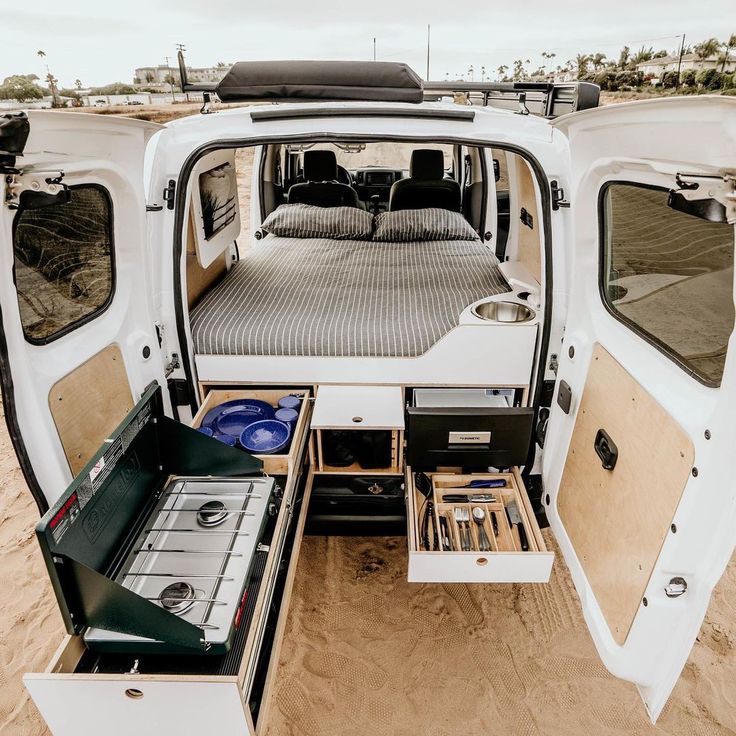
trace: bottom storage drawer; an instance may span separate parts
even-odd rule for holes
[[[555,554],[547,550],[519,472],[514,467],[509,473],[482,473],[467,475],[447,473],[414,473],[407,467],[406,481],[409,557],[408,582],[495,582],[502,583],[525,582],[548,582]]]

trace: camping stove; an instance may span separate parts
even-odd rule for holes
[[[131,548],[116,580],[123,587],[199,628],[203,633],[207,649],[218,649],[225,645],[238,625],[245,602],[244,591],[267,516],[274,480],[264,477],[243,479],[176,478],[167,486]],[[90,627],[84,637],[89,648],[111,651],[133,651],[145,644],[148,650],[155,641],[143,637]]]

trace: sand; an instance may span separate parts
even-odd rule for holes
[[[651,726],[634,685],[611,676],[600,662],[582,618],[578,599],[563,561],[558,556],[549,585],[422,585],[406,583],[406,539],[307,538],[303,543],[267,736],[417,736],[543,735],[547,736],[676,734],[731,735],[736,724],[736,606],[733,595],[736,584],[736,561],[722,580],[685,672],[657,726]],[[548,529],[544,537],[552,550],[557,548]]]

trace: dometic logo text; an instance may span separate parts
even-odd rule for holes
[[[479,432],[475,433],[461,432],[450,432],[448,440],[450,444],[489,444],[491,439],[491,432]]]

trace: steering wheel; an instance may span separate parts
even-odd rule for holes
[[[350,173],[345,167],[338,165],[337,170],[338,175],[337,179],[339,183],[345,184],[352,187],[354,186],[353,178]]]

